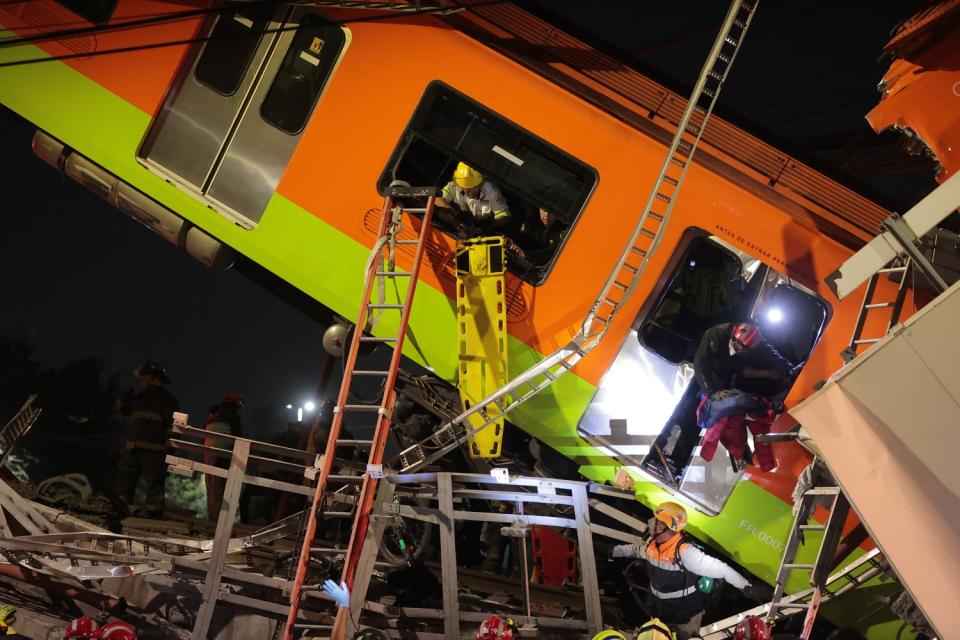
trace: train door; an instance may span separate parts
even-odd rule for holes
[[[257,225],[296,147],[308,121],[348,43],[349,33],[304,7],[269,3],[230,2],[205,24],[204,36],[190,53],[137,154],[140,162],[246,229]]]
[[[710,463],[698,457],[701,432],[696,420],[696,410],[702,395],[694,376],[693,358],[705,331],[716,324],[749,320],[760,326],[761,333],[783,356],[797,365],[805,362],[827,323],[828,310],[822,299],[775,270],[713,236],[695,231],[674,257],[668,283],[650,308],[641,314],[602,381],[578,428],[581,435],[613,457],[639,469],[673,491],[680,493],[710,514],[719,513],[740,477],[743,467],[720,450]],[[767,395],[786,394],[790,387],[781,383],[777,389],[763,390]]]

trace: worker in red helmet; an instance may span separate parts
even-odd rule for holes
[[[242,437],[241,411],[243,407],[243,399],[237,392],[228,392],[222,397],[219,403],[210,409],[205,424],[205,431],[237,437]],[[208,517],[214,521],[218,517],[227,479],[207,473],[205,480],[207,495]],[[229,467],[229,457],[225,457],[214,452],[204,452],[204,464],[225,468]],[[233,438],[207,437],[205,444],[209,447],[231,451],[233,447]],[[241,521],[250,521],[246,512],[246,501],[241,500]]]
[[[730,453],[735,464],[741,467],[752,462],[746,435],[748,429],[756,436],[767,433],[782,406],[781,401],[795,372],[794,366],[777,352],[762,336],[758,327],[750,322],[716,324],[704,334],[697,350],[694,362],[695,375],[705,395],[697,411],[698,425],[706,430],[701,446],[700,456],[707,461],[712,461],[718,444],[722,443]],[[755,441],[757,462],[761,470],[771,470],[777,465],[770,444]]]
[[[64,633],[64,640],[86,638],[101,638],[102,631],[99,624],[94,620],[86,616],[81,616],[71,621],[67,626]]]
[[[687,514],[684,507],[674,502],[664,502],[655,509],[651,531],[653,538],[646,545],[630,544],[615,546],[612,551],[613,558],[635,558],[645,561],[645,568],[653,598],[653,612],[662,623],[666,623],[676,634],[676,640],[686,640],[698,634],[704,610],[704,599],[698,587],[698,581],[703,576],[722,579],[752,598],[757,596],[758,588],[753,587],[750,582],[725,563],[706,554],[682,533],[687,524]]]
[[[757,387],[760,380],[768,391],[773,387],[781,386],[790,376],[794,365],[784,358],[763,338],[757,325],[745,322],[718,324],[706,331],[700,341],[694,360],[695,375],[704,393],[709,396],[721,390],[738,389],[752,393],[763,392]],[[762,393],[768,396],[776,395],[772,393]]]
[[[480,626],[476,634],[476,640],[515,640],[520,638],[519,632],[517,627],[513,620],[509,618],[503,618],[495,613],[487,618]]]
[[[735,629],[734,636],[734,640],[771,640],[772,633],[768,624],[760,617],[751,615],[738,623]]]

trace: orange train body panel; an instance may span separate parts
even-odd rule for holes
[[[891,127],[917,137],[938,162],[937,180],[942,183],[960,168],[960,44],[960,0],[946,0],[928,8],[904,23],[885,48],[894,58],[881,84],[881,101],[866,117],[875,131],[880,132]]]

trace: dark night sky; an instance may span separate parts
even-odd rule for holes
[[[130,369],[146,358],[162,361],[174,379],[173,390],[196,419],[223,392],[235,389],[247,397],[249,407],[282,405],[312,397],[322,360],[321,337],[325,327],[238,273],[209,271],[33,156],[30,147],[31,125],[13,118],[0,132],[3,199],[3,230],[0,234],[0,280],[4,301],[0,314],[0,336],[28,335],[37,345],[37,356],[44,366],[60,366],[80,357],[95,355],[104,358],[108,371],[120,371],[125,382],[133,381]],[[892,26],[912,12],[914,3],[761,0],[758,14],[720,100],[720,105],[821,156],[849,164],[863,146],[877,143],[862,117],[877,100],[875,88],[888,63],[878,60]],[[583,2],[579,0],[541,0],[539,4],[618,49],[634,52],[638,61],[687,86],[693,83],[725,11],[725,3]],[[935,185],[926,170],[909,175],[865,178],[888,198],[910,205]],[[816,145],[819,135],[846,133],[855,141],[838,154]]]

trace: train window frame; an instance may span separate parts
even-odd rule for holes
[[[101,26],[109,23],[120,0],[109,0],[105,3],[104,7],[99,9],[91,6],[95,3],[88,0],[56,0],[57,3],[94,25]]]
[[[294,136],[300,135],[306,127],[316,107],[326,90],[347,46],[348,36],[344,29],[336,23],[329,21],[320,14],[309,12],[299,17],[300,22],[293,36],[258,110],[261,118],[268,124],[289,135]],[[296,128],[288,128],[280,121],[274,120],[275,116],[266,112],[273,96],[278,95],[279,105],[278,109],[282,111],[288,108],[288,95],[282,95],[278,83],[283,74],[293,67],[297,58],[322,70],[322,76],[302,114],[302,119],[297,119]],[[338,41],[332,44],[328,42],[329,38],[322,39],[314,32],[307,51],[301,48],[295,53],[307,20],[317,20],[318,24],[306,26],[320,31],[329,30],[329,35],[337,35]],[[319,39],[319,50],[313,49]],[[303,36],[304,41],[311,36]]]
[[[262,38],[275,12],[274,8],[267,4],[250,4],[242,2],[232,2],[221,9],[215,23],[209,31],[207,41],[199,55],[192,75],[197,82],[222,96],[228,97],[234,95],[239,89],[250,65],[255,57]],[[204,65],[205,61],[209,61],[208,52],[222,52],[217,46],[223,43],[233,45],[241,43],[249,43],[249,52],[242,64],[229,65],[229,71],[225,74],[224,67]],[[264,15],[252,18],[248,15],[242,16],[249,24],[249,32],[237,34],[221,34],[217,32],[225,25],[232,25],[234,20],[245,27],[244,21],[235,19],[242,9],[260,10]],[[226,77],[231,77],[232,84],[228,87],[218,83]],[[231,48],[230,53],[235,54],[236,50]],[[263,22],[258,29],[259,21]]]
[[[556,214],[562,236],[554,242],[532,247],[546,258],[535,263],[508,252],[507,270],[525,282],[538,287],[546,282],[599,182],[599,173],[594,167],[489,108],[443,81],[435,80],[428,84],[377,181],[378,191],[383,195],[394,180],[401,179],[419,186],[443,187],[450,181],[456,162],[462,161],[475,168],[503,191],[511,205],[522,204],[519,213],[511,223],[513,231],[499,232],[512,239],[530,239],[522,235],[521,226],[527,219],[534,223],[537,209],[544,208]],[[434,171],[422,170],[432,176],[424,181],[407,180],[397,171],[416,154],[433,154]],[[458,240],[474,235],[468,227],[442,211],[435,212],[435,226],[443,233]],[[524,164],[529,168],[525,173],[520,173]],[[476,142],[487,142],[486,148]]]
[[[806,298],[803,303],[819,310],[812,319],[820,323],[804,342],[805,354],[801,357],[796,348],[783,357],[792,356],[799,361],[789,358],[794,365],[805,366],[832,319],[833,309],[829,302],[815,292],[743,249],[697,228],[689,228],[668,263],[669,276],[651,305],[641,310],[634,323],[640,348],[670,365],[693,373],[693,356],[702,337],[702,330],[689,356],[676,362],[666,357],[643,339],[643,329],[661,310],[665,301],[676,288],[676,282],[688,265],[688,260],[698,245],[708,242],[736,257],[741,266],[740,277],[743,283],[729,312],[730,317],[712,320],[711,326],[724,322],[748,321],[757,324],[773,346],[780,351],[782,339],[794,340],[792,333],[786,333],[776,338],[768,324],[770,310],[776,306],[775,301],[785,293]],[[703,483],[692,472],[697,455],[696,449],[702,437],[701,430],[688,423],[702,393],[695,377],[691,376],[688,385],[676,399],[672,412],[656,436],[649,452],[639,462],[639,468],[654,477],[661,478],[667,486],[709,510],[718,512],[730,497],[745,466],[735,466],[728,485],[720,484],[714,490],[726,487],[726,493],[712,496],[712,502],[704,495],[689,492],[687,485],[688,480],[696,486]],[[784,400],[793,389],[796,381],[795,377],[769,397]],[[724,450],[721,457],[706,465],[724,465],[728,455]],[[800,323],[800,328],[807,327],[814,328],[812,323]],[[790,327],[782,325],[781,331]]]

